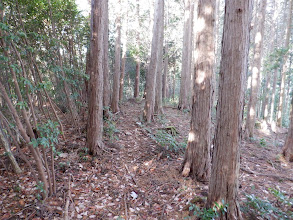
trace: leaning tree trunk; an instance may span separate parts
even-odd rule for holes
[[[246,137],[253,137],[254,135],[254,130],[256,117],[258,97],[259,90],[260,84],[260,75],[261,61],[263,46],[264,30],[264,26],[266,11],[267,0],[262,0],[261,3],[260,10],[258,14],[258,19],[259,23],[257,32],[255,36],[255,47],[253,63],[252,67],[251,88],[250,98],[249,101],[247,118],[246,123]]]
[[[17,162],[12,152],[11,151],[8,140],[5,136],[4,134],[4,130],[0,122],[0,145],[4,146],[5,151],[10,162],[13,168],[14,172],[18,174],[21,173],[22,173],[22,171]]]
[[[103,69],[104,47],[103,33],[106,20],[105,19],[105,8],[108,1],[106,0],[92,0],[92,28],[91,32],[90,53],[90,57],[89,62],[91,62],[90,68],[89,93],[89,111],[87,131],[87,145],[90,153],[94,155],[98,154],[103,146],[102,138],[103,130],[103,76],[104,72]]]
[[[116,23],[116,31],[115,50],[115,70],[113,80],[113,91],[112,95],[111,106],[112,112],[114,112],[115,113],[119,111],[119,104],[118,106],[119,100],[119,87],[120,77],[121,51],[121,10],[120,12],[121,4],[121,0],[118,0],[118,8],[117,15],[115,23]]]
[[[154,112],[155,96],[156,74],[156,68],[158,61],[158,53],[159,33],[160,33],[159,29],[160,25],[161,13],[163,13],[164,3],[164,1],[160,0],[156,0],[155,12],[154,16],[153,33],[151,52],[151,58],[148,70],[148,72],[146,76],[146,88],[145,90],[146,94],[145,105],[144,109],[143,116],[146,122],[150,123],[153,117]]]
[[[239,171],[240,163],[240,153],[239,149],[241,142],[244,96],[247,66],[247,62],[249,43],[249,27],[252,4],[252,0],[238,0],[237,3],[233,0],[226,0],[222,47],[222,58],[220,68],[219,95],[217,111],[217,125],[215,134],[211,176],[209,184],[209,190],[207,202],[209,207],[213,206],[215,202],[219,203],[223,200],[228,206],[228,210],[218,219],[225,220],[238,220],[242,219],[239,205],[237,200]]]
[[[188,145],[185,154],[185,158],[183,164],[183,176],[191,175],[194,178],[199,181],[207,181],[210,173],[210,158],[211,136],[211,118],[212,96],[212,80],[213,76],[215,55],[214,50],[214,34],[215,10],[216,0],[199,0],[198,5],[198,16],[197,20],[205,23],[205,27],[198,31],[196,35],[196,53],[194,70],[195,68],[195,76],[193,85],[194,89],[192,109],[191,129],[190,130],[188,140]],[[210,8],[207,12],[206,8]]]
[[[293,111],[291,108],[290,118],[290,127],[288,131],[287,137],[283,148],[283,154],[287,161],[293,162]],[[293,97],[292,95],[291,107],[292,109],[293,105]]]

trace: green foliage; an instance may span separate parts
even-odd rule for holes
[[[279,220],[293,219],[293,214],[291,210],[290,212],[290,209],[293,204],[293,199],[288,197],[284,195],[284,193],[278,190],[269,188],[269,192],[270,191],[272,195],[274,195],[277,200],[274,204],[266,199],[262,199],[257,197],[253,194],[249,195],[245,195],[247,200],[242,208],[243,211],[251,216],[254,216],[259,217],[263,219],[281,219]]]
[[[42,196],[40,195],[46,191],[44,188],[44,183],[40,181],[39,181],[36,186],[36,188],[38,191],[37,195],[36,196],[38,200],[41,200]]]
[[[265,139],[263,138],[261,138],[259,144],[261,145],[259,146],[266,147],[267,144]]]
[[[118,140],[118,137],[114,135],[116,134],[114,133],[118,133],[120,131],[116,128],[116,124],[114,120],[114,116],[112,112],[107,107],[108,113],[108,117],[104,117],[104,133],[105,135],[111,142],[115,140]]]
[[[225,204],[224,200],[223,202],[222,200],[222,204],[216,203],[215,204],[212,208],[207,209],[207,208],[198,207],[198,206],[194,204],[190,204],[189,209],[190,213],[192,210],[193,214],[193,215],[202,220],[213,220],[219,217],[221,216],[219,215],[223,215],[227,212],[228,204]]]
[[[165,147],[169,150],[177,152],[180,151],[184,151],[184,150],[186,147],[186,143],[183,142],[179,143],[176,141],[175,137],[170,134],[164,130],[158,130],[155,135],[154,138],[161,146]]]
[[[57,123],[50,120],[47,123],[37,127],[38,137],[33,139],[32,139],[31,143],[35,148],[40,145],[44,146],[45,147],[53,147],[57,142],[58,144],[58,136],[60,133],[60,132],[57,125],[58,125]]]

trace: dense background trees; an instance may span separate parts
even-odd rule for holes
[[[183,1],[171,0],[92,0],[88,6],[88,11],[81,12],[75,0],[1,0],[0,5],[0,143],[2,151],[6,153],[16,174],[23,172],[18,159],[25,162],[36,185],[41,200],[58,194],[58,182],[56,178],[56,159],[59,155],[57,143],[68,145],[76,135],[86,146],[85,151],[96,157],[103,157],[103,152],[112,153],[121,150],[115,143],[114,133],[119,133],[114,124],[125,114],[122,110],[128,101],[139,105],[140,113],[135,124],[159,145],[165,146],[161,139],[177,144],[176,139],[179,132],[174,126],[159,127],[160,132],[153,134],[151,129],[168,115],[164,111],[172,107],[189,117],[190,131],[182,135],[188,138],[184,159],[180,154],[183,176],[190,177],[199,182],[209,182],[208,207],[222,200],[229,205],[221,219],[241,219],[237,198],[241,141],[254,144],[260,132],[272,134],[287,133],[287,137],[279,151],[287,161],[292,161],[292,99],[292,22],[293,0],[253,0],[236,2],[228,0],[187,0]],[[136,129],[124,133],[138,139]]]

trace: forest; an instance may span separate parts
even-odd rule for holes
[[[292,28],[293,0],[17,0],[0,0],[0,220],[26,219],[30,220],[53,219],[110,219],[129,220],[142,219],[257,220],[293,220],[293,67]]]

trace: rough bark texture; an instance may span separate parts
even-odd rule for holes
[[[191,9],[190,11],[191,0],[185,0],[184,3],[185,7],[184,16],[184,29],[183,40],[182,61],[181,76],[180,85],[180,89],[179,100],[178,109],[188,109],[189,107],[187,92],[187,85],[190,81],[191,80],[187,77],[190,76],[190,59],[190,53],[192,53],[190,46],[190,34],[191,30],[190,26],[191,18]]]
[[[113,80],[113,91],[112,95],[111,106],[112,112],[116,113],[117,112],[119,111],[119,104],[118,106],[119,100],[119,86],[120,78],[121,52],[121,10],[120,12],[121,4],[121,0],[118,0],[117,5],[118,3],[118,7],[116,21],[115,20],[116,26],[116,30],[115,49],[115,70]]]
[[[105,4],[107,4],[107,0],[92,0],[92,28],[91,32],[90,53],[90,57],[89,62],[91,62],[90,76],[89,87],[89,111],[87,131],[87,145],[90,153],[94,155],[98,154],[98,153],[103,146],[102,138],[103,130],[103,73],[104,75],[103,66],[104,48],[103,35],[105,19]]]
[[[254,41],[255,45],[254,57],[252,67],[251,88],[250,98],[249,101],[247,118],[246,123],[246,137],[253,137],[257,110],[256,109],[258,100],[258,96],[260,84],[260,75],[261,61],[263,45],[264,31],[264,26],[266,11],[267,0],[262,0],[260,4],[260,10],[258,14],[258,21],[259,23],[257,31],[255,37]]]
[[[151,58],[149,66],[147,75],[146,76],[146,88],[145,90],[146,94],[145,105],[143,115],[144,119],[149,123],[151,122],[154,112],[155,95],[156,75],[156,68],[158,59],[158,52],[159,32],[160,34],[159,27],[160,23],[161,13],[163,13],[164,3],[164,1],[160,0],[156,0],[154,19],[153,30],[153,34],[151,52]]]
[[[293,162],[293,111],[291,108],[290,119],[290,127],[288,131],[287,137],[283,148],[283,154],[287,161]],[[292,108],[293,106],[293,98],[292,96],[291,107]]]
[[[242,130],[241,128],[243,116],[243,108],[245,84],[245,80],[247,68],[247,62],[249,43],[249,27],[252,4],[252,0],[240,0],[236,2],[233,0],[226,0],[222,47],[222,58],[220,68],[219,97],[217,111],[217,125],[215,134],[211,176],[209,184],[208,203],[210,207],[216,202],[220,203],[223,201],[229,205],[226,213],[220,217],[220,219],[231,220],[238,220],[242,219],[239,205],[237,201],[239,169],[239,165],[240,154],[239,149],[241,142],[241,136]]]
[[[288,53],[286,53],[284,58],[283,60],[283,64],[281,78],[280,92],[277,117],[277,126],[282,127],[283,111],[284,100],[285,92],[285,86],[286,76],[288,69],[288,61],[287,63],[288,57]],[[284,48],[287,49],[289,49],[289,43],[291,35],[292,14],[293,4],[293,0],[290,0],[289,12],[289,16],[287,24],[286,32],[286,36]]]
[[[199,0],[198,9],[198,16],[197,20],[202,22],[206,25],[196,33],[196,53],[194,70],[195,68],[195,76],[193,86],[194,93],[193,96],[191,126],[188,139],[188,145],[185,154],[185,158],[183,164],[183,176],[188,176],[189,174],[197,180],[200,181],[207,181],[210,173],[210,158],[211,136],[211,118],[212,96],[212,79],[214,68],[214,61],[215,57],[214,48],[214,32],[215,10],[216,0]]]

